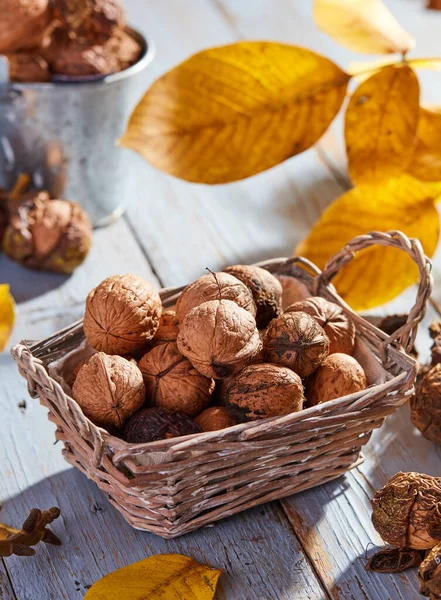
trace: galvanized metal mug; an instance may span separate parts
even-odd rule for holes
[[[130,152],[119,147],[114,143],[122,134],[137,95],[137,76],[152,60],[154,52],[152,45],[137,31],[128,28],[129,32],[142,44],[143,52],[139,61],[124,71],[106,76],[96,76],[64,81],[62,77],[51,83],[19,83],[9,82],[6,68],[0,69],[0,185],[10,190],[21,171],[30,174],[34,187],[48,190],[53,197],[73,199],[85,208],[95,226],[102,226],[119,217],[125,209]]]

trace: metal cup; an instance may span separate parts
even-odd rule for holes
[[[127,27],[128,32],[142,44],[143,52],[138,62],[124,71],[110,75],[78,78],[74,81],[61,77],[50,83],[15,83],[9,81],[6,63],[0,64],[0,186],[11,189],[20,173],[27,173],[32,177],[32,187],[48,190],[52,197],[76,200],[88,213],[94,226],[102,226],[119,217],[125,208],[130,160],[130,152],[114,144],[124,131],[126,123],[138,95],[137,77],[146,67],[153,58],[153,46],[137,31]]]

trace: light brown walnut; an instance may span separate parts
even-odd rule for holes
[[[90,357],[78,372],[72,388],[73,397],[82,409],[86,417],[99,426],[110,429],[115,428],[121,428],[129,417],[143,405],[145,398],[145,388],[141,372],[135,364],[119,356],[111,356],[99,351]]]
[[[222,273],[210,273],[199,278],[190,284],[183,290],[176,303],[176,315],[178,323],[182,323],[185,317],[190,310],[205,302],[223,299],[233,301],[239,306],[249,311],[253,317],[256,315],[256,306],[250,289],[233,275]]]
[[[162,312],[160,319],[158,328],[156,332],[152,341],[154,343],[161,343],[171,341],[176,341],[177,337],[179,333],[179,329],[176,317],[176,314],[174,310],[169,310]]]
[[[330,342],[329,354],[340,353],[352,354],[354,348],[355,336],[355,326],[344,313],[341,307],[320,297],[310,297],[310,298],[297,302],[286,308],[285,313],[302,311],[312,316],[323,329],[329,338]]]
[[[194,420],[204,432],[218,431],[237,424],[235,420],[229,415],[225,407],[219,406],[221,407],[210,407],[201,412]]]
[[[225,407],[232,418],[238,422],[245,422],[283,415],[302,410],[304,401],[303,385],[299,376],[288,368],[272,364],[264,363],[256,365],[250,365],[229,380],[226,392]]]
[[[282,311],[281,305],[282,287],[281,283],[267,270],[256,266],[242,265],[234,265],[226,268],[224,271],[234,276],[241,281],[251,290],[256,307],[256,321],[258,329],[264,329],[272,319],[278,316]]]
[[[190,360],[197,370],[207,377],[218,379],[231,376],[239,371],[252,361],[259,353],[262,347],[262,342],[253,316],[246,310],[230,300],[214,300],[205,302],[189,311],[181,325],[177,342],[180,352]]]
[[[206,377],[194,368],[190,361],[180,353],[175,342],[166,342],[155,347],[144,355],[138,365],[141,371],[145,383],[148,402],[153,406],[159,406],[174,411],[180,411],[190,416],[194,416],[198,414],[209,404],[214,387],[214,381]]]
[[[158,293],[152,285],[140,277],[132,274],[110,276],[90,292],[87,298],[84,320],[84,332],[89,342],[93,348],[111,354],[128,354],[140,348],[154,336],[159,324],[162,307],[161,301]]]
[[[310,316],[303,312],[293,312],[284,314],[271,321],[267,329],[264,339],[264,349],[267,362],[279,364],[290,368],[302,378],[311,374],[321,363],[328,354],[329,350],[329,339],[321,326]]]
[[[125,15],[121,0],[53,0],[55,16],[62,25],[65,28],[72,34],[92,40],[93,42],[104,41],[113,35],[115,30],[122,28],[125,24]]]
[[[422,375],[416,386],[415,391],[409,402],[410,415],[413,424],[421,432],[423,436],[432,441],[441,444],[441,363],[438,363]]]
[[[343,353],[334,353],[325,358],[321,364],[308,380],[306,394],[308,401],[308,405],[312,406],[363,390],[367,387],[367,381],[365,373],[360,364],[352,357]]]
[[[26,51],[21,51],[13,54],[7,54],[5,55],[8,60],[9,66],[9,74],[11,81],[20,82],[41,82],[50,81],[51,77],[48,65],[44,58],[34,52]]]
[[[276,277],[282,286],[282,296],[281,301],[283,310],[294,303],[305,299],[311,295],[306,285],[296,278],[286,275],[277,275]]]
[[[10,52],[21,49],[37,47],[44,37],[53,19],[51,3],[47,0],[2,0],[0,8],[0,53]]]

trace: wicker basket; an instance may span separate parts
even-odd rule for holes
[[[77,404],[47,372],[48,366],[80,345],[84,338],[81,321],[38,343],[24,341],[13,348],[12,353],[28,383],[29,393],[49,409],[49,419],[57,425],[56,438],[64,443],[64,455],[68,462],[80,469],[106,493],[110,501],[133,527],[153,532],[165,538],[175,537],[261,503],[280,498],[334,479],[361,463],[360,447],[367,443],[374,428],[380,427],[386,417],[403,404],[411,393],[416,375],[416,362],[406,354],[414,341],[418,322],[423,318],[432,284],[430,261],[424,256],[420,243],[398,232],[381,233],[375,232],[354,239],[330,261],[323,272],[303,258],[278,259],[259,264],[275,274],[294,276],[306,285],[310,293],[340,304],[356,325],[358,341],[386,376],[381,383],[375,383],[363,391],[289,415],[235,426],[225,430],[144,444],[129,444],[97,427],[86,418]],[[339,298],[330,282],[342,266],[349,262],[356,252],[375,244],[398,248],[408,253],[418,265],[420,277],[417,300],[404,326],[389,337],[355,313]],[[180,289],[165,289],[161,294],[165,306],[173,306]]]

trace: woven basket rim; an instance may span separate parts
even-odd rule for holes
[[[357,314],[340,297],[330,282],[335,273],[331,273],[335,266],[332,261],[338,261],[339,254],[328,263],[323,272],[307,259],[297,257],[274,259],[255,264],[281,275],[284,270],[290,271],[297,269],[297,277],[306,281],[313,287],[314,295],[321,295],[325,290],[327,298],[339,304],[355,324],[358,336],[365,341],[370,336],[370,347],[374,343],[387,351],[382,362],[385,369],[392,377],[388,382],[373,385],[359,392],[322,404],[280,417],[275,417],[252,422],[239,424],[220,431],[206,432],[175,438],[140,444],[131,444],[97,426],[86,417],[75,400],[63,391],[59,383],[49,376],[41,359],[38,355],[42,348],[46,350],[65,337],[81,335],[82,329],[82,319],[39,342],[31,342],[24,340],[12,348],[12,354],[18,363],[25,354],[34,368],[44,368],[47,380],[53,387],[58,387],[77,416],[89,430],[93,437],[103,443],[115,453],[115,462],[118,462],[118,456],[125,459],[149,452],[178,452],[183,449],[188,450],[203,443],[213,443],[228,439],[231,433],[241,441],[253,438],[253,431],[259,431],[263,424],[267,427],[281,427],[294,421],[304,421],[336,416],[344,412],[351,413],[351,408],[381,389],[385,396],[404,389],[407,393],[411,393],[416,371],[417,362],[406,353],[397,336],[389,336]],[[420,304],[420,311],[424,310],[426,300],[431,287],[430,262],[424,255],[416,240],[411,240],[402,234],[396,232],[384,233],[373,232],[368,240],[366,235],[355,239],[350,243],[358,242],[363,247],[377,243],[387,246],[392,245],[416,254],[421,273],[424,280],[423,264],[427,272],[423,287],[421,283],[417,300]],[[173,303],[175,298],[185,286],[175,288],[163,288],[160,293],[165,308]],[[417,324],[422,318],[421,314],[411,317],[410,313],[407,327],[409,334],[415,331]],[[349,243],[342,251],[341,262],[346,263],[355,254]],[[393,366],[401,371],[395,375],[390,371]]]

